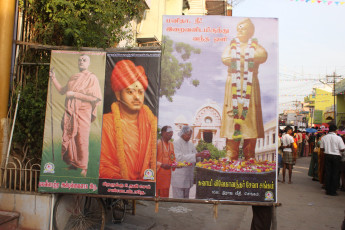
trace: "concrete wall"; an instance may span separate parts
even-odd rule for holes
[[[20,213],[19,222],[19,229],[46,230],[50,229],[50,220],[52,209],[52,194],[36,194],[34,195],[30,193],[12,193],[4,191],[0,191],[0,210],[7,211],[14,211]]]

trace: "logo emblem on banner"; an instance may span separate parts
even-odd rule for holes
[[[273,201],[274,200],[274,196],[272,191],[267,191],[265,194],[265,201]]]
[[[55,173],[54,168],[55,170],[55,165],[53,163],[49,162],[45,164],[44,167],[44,173],[50,173],[54,174]]]
[[[144,179],[149,180],[154,180],[154,173],[152,169],[146,169],[144,173]]]

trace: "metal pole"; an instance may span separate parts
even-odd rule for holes
[[[10,82],[11,86],[12,84],[13,79],[15,72],[14,74],[14,69],[16,58],[16,47],[17,47],[15,42],[13,42],[12,47],[12,54],[11,65]],[[16,41],[17,39],[18,21],[18,0],[16,0],[15,5],[15,15],[14,19],[13,34],[13,41]]]
[[[13,36],[16,31],[14,31],[15,8],[16,4],[16,0],[1,0],[0,3],[0,59],[0,82],[1,80],[0,89],[0,145],[0,153],[1,151],[0,163],[2,163],[2,152],[5,153],[5,146],[7,146],[8,140],[3,138],[5,137],[4,132],[7,132],[5,124],[7,121],[8,105],[10,84],[11,66],[12,49],[13,41]]]
[[[50,85],[50,100],[51,116],[51,139],[52,149],[52,153],[53,161],[55,161],[54,147],[53,136],[53,107],[52,102],[53,104],[52,97],[52,80],[51,78],[49,79]]]
[[[12,127],[11,131],[10,140],[8,146],[6,159],[5,166],[5,172],[6,172],[8,161],[10,150],[11,145],[13,137],[13,135],[15,124],[18,108],[19,101],[20,97],[20,91],[17,98],[17,99],[15,111]]]

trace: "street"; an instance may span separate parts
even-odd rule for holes
[[[293,171],[292,180],[292,184],[283,184],[279,182],[278,187],[278,202],[283,204],[277,208],[277,230],[307,230],[311,229],[316,230],[340,229],[344,217],[345,205],[345,192],[338,191],[339,196],[327,196],[318,181],[312,181],[311,177],[307,176],[310,161],[310,157],[304,157],[298,159]],[[213,219],[213,206],[206,204],[198,204],[159,202],[159,211],[155,214],[155,206],[154,202],[144,201],[137,201],[137,206],[136,215],[127,214],[124,222],[119,225],[108,224],[106,229],[147,229],[158,230],[165,229],[169,230],[178,229],[194,230],[211,229],[246,230],[250,229],[252,214],[252,210],[250,206],[236,205],[219,205],[218,210],[218,219]]]

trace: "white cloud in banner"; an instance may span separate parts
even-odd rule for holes
[[[205,103],[205,102],[201,101],[197,98],[192,96],[176,95],[174,96],[173,97],[173,102],[169,102],[166,98],[161,98],[160,101],[160,105],[159,112],[160,110],[159,119],[159,124],[161,127],[165,125],[168,125],[173,126],[175,119],[180,116],[184,116],[189,124],[190,125],[192,124],[193,120],[195,114],[197,109]]]

